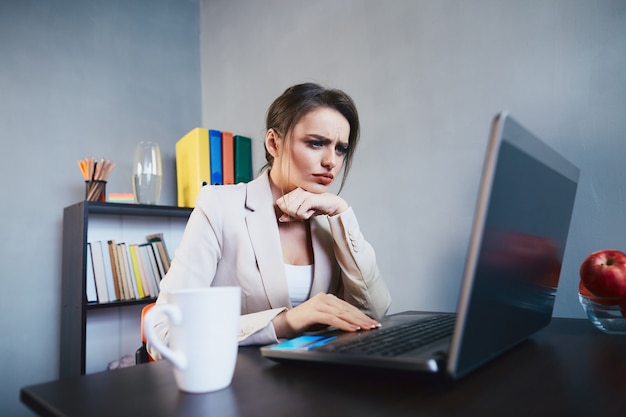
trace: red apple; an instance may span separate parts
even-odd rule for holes
[[[609,306],[613,305],[617,305],[620,303],[620,299],[611,297],[609,298],[596,296],[590,291],[586,288],[582,280],[579,283],[579,293],[584,296],[585,296],[595,303]]]
[[[583,295],[589,297],[594,295],[586,288],[581,280],[579,283],[579,293]]]
[[[581,266],[579,271],[582,284],[594,295],[598,297],[626,297],[626,254],[618,250],[601,250],[592,253],[585,259]]]

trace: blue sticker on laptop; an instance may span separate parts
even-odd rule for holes
[[[315,335],[304,335],[286,341],[273,346],[272,349],[289,350],[308,350],[320,346],[329,342],[335,339],[335,336],[330,337]]]

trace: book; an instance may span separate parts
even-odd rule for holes
[[[167,249],[164,242],[162,241],[153,242],[156,246],[160,255],[160,259],[163,265],[163,277],[168,272],[170,267],[171,261],[169,257],[168,256]]]
[[[133,270],[133,275],[136,283],[135,285],[137,289],[138,297],[143,298],[150,295],[145,292],[144,288],[143,279],[139,264],[137,257],[137,244],[130,244],[128,247],[129,253],[130,263]]]
[[[222,140],[221,131],[212,129],[209,129],[209,146],[210,148],[209,153],[210,158],[211,182],[212,185],[223,185],[222,154]]]
[[[130,265],[130,260],[128,254],[128,245],[125,243],[119,243],[121,258],[121,265],[124,271],[123,273],[126,278],[127,282],[128,295],[129,299],[139,299],[138,291],[134,277],[133,271]]]
[[[118,284],[120,288],[120,300],[130,300],[130,295],[128,289],[128,282],[124,268],[124,259],[122,256],[122,251],[119,243],[115,243],[113,246],[113,250],[115,251],[115,265],[117,269],[117,274]]]
[[[114,301],[126,301],[158,296],[160,289],[160,282],[169,269],[170,260],[162,233],[155,233],[146,236],[146,242],[136,244],[118,243],[114,240],[87,242],[86,281],[86,297],[88,302],[106,303]],[[118,291],[119,295],[114,293]]]
[[[150,297],[154,297],[158,294],[154,294],[149,280],[150,278],[148,274],[148,270],[146,268],[145,262],[144,258],[145,258],[140,244],[137,244],[135,248],[138,264],[141,276],[142,284],[144,291],[145,296]]]
[[[87,251],[86,262],[86,280],[85,284],[86,296],[87,302],[96,302],[98,301],[93,267],[91,251],[91,245],[88,243],[86,247]]]
[[[208,130],[203,128],[194,128],[177,141],[175,146],[176,162],[177,200],[179,207],[194,207],[198,192],[202,186],[211,183],[210,151]]]
[[[109,302],[107,287],[106,276],[102,246],[102,242],[98,241],[89,242],[91,248],[92,262],[96,287],[97,297],[99,303],[105,303]]]
[[[128,193],[110,192],[107,197],[107,201],[109,202],[118,203],[123,203],[134,204],[135,202],[135,198],[133,193]]]
[[[155,291],[158,295],[160,284],[161,277],[156,260],[156,255],[154,251],[151,243],[146,243],[146,249],[150,263],[152,267],[153,275],[154,283],[153,281]]]
[[[160,289],[160,280],[164,277],[166,272],[163,264],[159,249],[158,247],[160,242],[151,242],[152,247],[155,257],[158,269],[159,269],[159,276],[160,278],[158,283]]]
[[[222,131],[221,135],[222,137],[222,164],[223,184],[234,184],[234,140],[232,132]]]
[[[107,287],[109,302],[116,301],[120,299],[120,298],[116,290],[115,284],[112,272],[112,265],[109,251],[108,246],[104,241],[101,242],[103,254],[103,260],[105,268],[106,279],[107,283]]]
[[[159,293],[155,284],[156,280],[151,262],[149,257],[148,246],[150,246],[149,243],[139,244],[140,253],[140,257],[145,275],[147,284],[151,295],[155,296]]]
[[[234,183],[247,182],[252,181],[252,143],[251,138],[239,135],[235,135],[233,138],[234,142]]]
[[[159,250],[160,257],[163,264],[164,274],[166,274],[169,270],[171,259],[168,252],[163,235],[162,233],[151,234],[146,236],[147,242],[155,242]]]
[[[113,284],[114,288],[115,298],[117,300],[123,299],[123,295],[122,295],[119,277],[119,267],[117,259],[116,244],[114,240],[108,240],[107,243],[109,255],[107,259],[108,261],[110,274]]]

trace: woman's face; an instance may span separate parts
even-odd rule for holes
[[[311,111],[301,118],[286,138],[276,138],[272,143],[268,143],[269,132],[266,138],[266,145],[275,158],[271,170],[270,175],[275,185],[280,188],[282,192],[286,193],[298,187],[313,193],[325,193],[340,173],[348,147],[350,128],[349,124],[345,117],[335,110],[323,107]]]

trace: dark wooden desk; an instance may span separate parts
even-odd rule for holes
[[[278,364],[261,357],[257,348],[241,348],[232,386],[216,393],[198,395],[180,393],[176,386],[170,365],[164,361],[26,387],[21,390],[21,401],[41,416],[95,417],[104,416],[162,417],[185,416],[288,416],[293,417],[376,416],[621,416],[626,412],[626,336],[609,336],[597,331],[587,320],[569,319],[554,319],[549,327],[490,364],[459,381],[449,381],[444,378],[403,373],[338,367]]]

